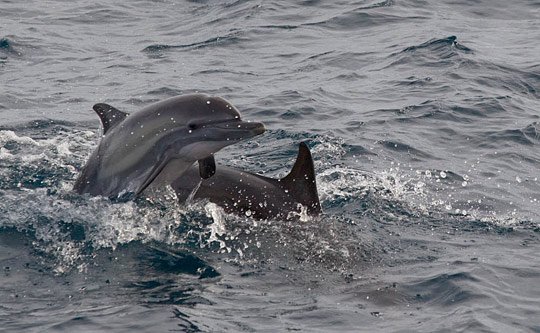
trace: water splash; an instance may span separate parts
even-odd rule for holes
[[[1,179],[0,227],[16,229],[31,235],[33,247],[44,254],[43,260],[58,273],[64,273],[74,268],[84,270],[98,249],[115,249],[120,245],[136,241],[145,243],[154,242],[180,247],[191,246],[229,255],[241,262],[274,255],[270,249],[279,244],[308,261],[313,260],[343,267],[360,250],[355,247],[360,237],[347,229],[367,223],[361,219],[369,218],[376,223],[393,223],[417,217],[431,217],[438,214],[474,221],[480,220],[501,225],[517,225],[520,221],[516,214],[484,214],[473,201],[467,208],[452,197],[444,197],[452,187],[465,181],[471,186],[475,181],[473,176],[460,176],[448,170],[414,170],[391,164],[390,168],[368,172],[335,162],[346,158],[348,147],[342,138],[322,135],[314,136],[311,143],[316,165],[318,188],[325,215],[319,219],[311,219],[300,213],[300,222],[293,223],[278,221],[254,221],[248,216],[241,217],[224,213],[222,209],[210,202],[202,206],[189,200],[187,205],[179,205],[173,190],[168,186],[158,195],[131,202],[113,203],[106,198],[82,196],[71,193],[72,183],[98,138],[95,132],[57,126],[54,133],[27,136],[22,132],[10,129],[0,131],[0,171]],[[250,163],[251,156],[231,156],[231,163]],[[265,150],[264,146],[247,143],[255,151]],[[277,141],[291,139],[279,131]],[[282,171],[291,167],[283,164]],[[371,240],[363,240],[369,246]],[[39,130],[50,130],[49,126]],[[196,187],[190,197],[196,193]]]

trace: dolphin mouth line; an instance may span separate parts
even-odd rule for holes
[[[241,118],[237,118],[235,119],[231,119],[215,120],[207,121],[199,123],[192,123],[188,124],[189,127],[194,128],[198,128],[210,126],[213,127],[221,127],[226,126],[224,127],[229,128],[229,125],[245,125],[250,126],[251,124],[256,125],[263,125],[262,123],[258,122],[245,121],[240,119]]]
[[[221,121],[219,122],[214,122],[208,127],[218,129],[226,130],[229,132],[245,132],[247,131],[252,133],[255,135],[263,134],[266,130],[264,124],[257,122],[235,121],[227,121],[225,122]],[[208,126],[205,123],[204,127]]]

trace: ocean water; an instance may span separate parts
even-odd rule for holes
[[[136,0],[115,2],[0,0],[0,332],[17,332],[540,332],[540,46],[540,2],[532,0],[482,0],[290,1]],[[307,142],[314,156],[319,192],[324,215],[306,222],[260,221],[226,214],[210,203],[177,204],[172,194],[158,199],[124,203],[76,195],[70,191],[77,174],[100,139],[99,122],[91,107],[104,101],[130,113],[166,97],[195,92],[221,96],[232,102],[246,119],[264,122],[268,131],[252,140],[226,148],[215,156],[221,163],[272,177],[284,176],[293,164],[299,141]]]

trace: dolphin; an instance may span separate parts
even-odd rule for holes
[[[192,166],[175,180],[171,185],[180,202],[188,202],[193,199],[206,199],[223,208],[226,212],[249,216],[260,220],[275,219],[281,219],[285,220],[301,218],[306,212],[308,216],[316,216],[322,213],[317,191],[313,160],[308,146],[302,142],[299,146],[299,150],[296,161],[288,175],[280,179],[271,178],[220,165],[216,168],[215,173],[212,177],[202,180],[196,167]]]
[[[197,161],[199,162],[199,173],[202,178],[211,177],[215,171],[214,153],[227,146],[263,133],[265,129],[263,124],[256,122],[246,122],[241,120],[239,111],[230,103],[222,98],[209,96],[202,94],[192,94],[173,97],[150,105],[129,115],[107,104],[102,103],[96,104],[93,108],[100,118],[103,126],[103,136],[97,148],[92,154],[74,184],[74,191],[80,194],[100,195],[123,201],[132,199],[138,196],[149,186],[167,185],[187,170]]]

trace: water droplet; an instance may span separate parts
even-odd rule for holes
[[[517,177],[515,178],[518,183],[521,183],[522,181],[522,180],[519,176],[515,176]]]
[[[246,216],[250,217],[252,214],[253,213],[249,210],[248,209],[245,213]]]
[[[444,178],[448,177],[447,176],[446,172],[442,171],[440,173],[440,177],[444,179]]]
[[[211,104],[211,102],[209,100],[205,103],[210,104]]]

